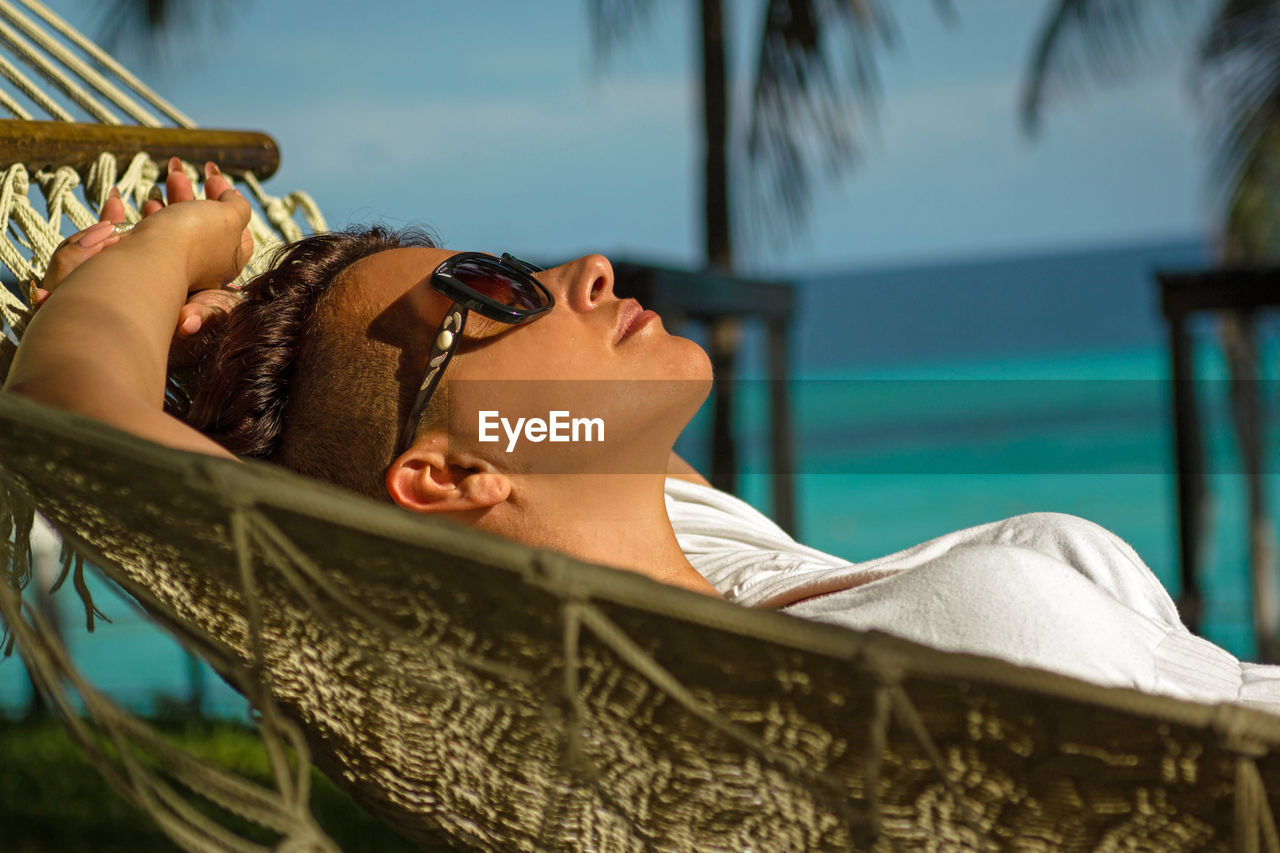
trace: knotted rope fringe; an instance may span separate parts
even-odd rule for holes
[[[80,175],[68,166],[37,172],[34,179],[43,196],[45,214],[38,213],[30,198],[31,184],[26,167],[17,163],[0,174],[0,228],[10,232],[10,240],[0,241],[0,260],[20,282],[44,275],[50,256],[63,239],[63,218],[70,222],[69,233],[85,229],[98,220],[98,213],[112,186],[117,185],[125,202],[126,222],[135,223],[140,219],[139,210],[160,175],[160,166],[146,154],[137,154],[117,180],[118,165],[113,155],[104,153],[91,170],[82,190],[88,206],[75,191],[81,187]],[[312,199],[306,193],[294,192],[282,198],[270,195],[251,174],[245,182],[267,218],[266,222],[255,209],[248,226],[255,242],[254,252],[241,278],[251,277],[265,270],[272,252],[282,244],[299,240],[305,229],[293,218],[300,212],[309,231],[327,231],[325,220]],[[12,326],[16,320],[14,298],[7,299],[5,318]],[[184,170],[197,186],[198,171],[190,164],[183,163]],[[203,198],[203,187],[197,187],[197,198]]]
[[[1234,850],[1238,853],[1261,853],[1264,840],[1266,853],[1280,853],[1280,835],[1267,796],[1265,783],[1255,761],[1269,753],[1269,747],[1241,727],[1240,717],[1229,713],[1229,706],[1220,705],[1213,724],[1225,749],[1236,754],[1234,798]]]
[[[18,580],[8,572],[5,584],[0,582],[0,614],[36,684],[60,715],[70,735],[110,786],[154,820],[162,831],[183,849],[200,853],[260,853],[269,849],[240,838],[194,808],[188,800],[160,776],[159,769],[187,789],[242,818],[282,834],[279,849],[332,853],[337,849],[314,821],[309,809],[309,760],[302,734],[280,714],[268,694],[253,697],[263,714],[260,727],[278,789],[271,790],[201,761],[168,742],[151,727],[134,718],[88,684],[73,665],[62,642],[40,612],[22,602]],[[297,771],[291,771],[280,744],[283,736],[298,754]],[[90,727],[74,706],[72,695],[81,702],[95,727]],[[113,747],[114,759],[103,748],[99,735]],[[139,754],[148,755],[149,762],[140,761]],[[241,560],[251,566],[251,556]]]

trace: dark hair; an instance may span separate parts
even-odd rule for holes
[[[265,459],[387,502],[383,474],[393,454],[400,422],[411,403],[417,379],[404,370],[407,348],[373,340],[331,307],[335,285],[354,262],[386,250],[409,247],[437,248],[437,240],[420,228],[392,229],[376,225],[311,236],[277,250],[269,269],[244,285],[245,301],[228,313],[201,358],[185,420],[237,456]]]

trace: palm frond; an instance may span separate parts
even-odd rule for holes
[[[1216,57],[1229,50],[1234,40],[1234,31],[1243,24],[1247,24],[1255,15],[1264,14],[1276,6],[1276,0],[1221,0],[1221,5],[1206,28],[1206,34],[1202,42],[1201,51],[1201,61],[1211,61]]]
[[[599,64],[620,45],[649,27],[656,0],[587,0],[588,23],[595,60]]]
[[[232,0],[109,0],[99,6],[98,42],[109,52],[142,63],[152,62],[163,54],[171,38],[180,34],[197,34],[205,25],[222,26],[242,3]]]
[[[1038,130],[1045,106],[1068,92],[1081,88],[1088,83],[1106,83],[1132,75],[1156,58],[1183,44],[1207,7],[1205,3],[1190,0],[1058,0],[1047,16],[1034,41],[1030,64],[1020,99],[1020,117],[1025,130],[1032,134]]]
[[[1209,180],[1216,205],[1227,214],[1228,224],[1239,230],[1248,210],[1258,210],[1257,204],[1247,204],[1247,195],[1256,195],[1277,162],[1276,146],[1280,124],[1280,3],[1257,4],[1232,17],[1219,17],[1202,44],[1198,86],[1207,109],[1206,125],[1210,130],[1210,159]],[[1274,192],[1280,183],[1270,183],[1269,188]]]
[[[1265,28],[1280,2],[1280,0],[1225,0],[1206,28],[1199,47],[1199,66],[1196,83],[1200,83],[1206,73],[1211,73],[1239,49],[1249,51],[1254,41],[1254,28]]]
[[[874,0],[769,0],[763,22],[746,145],[751,181],[747,202],[760,225],[779,218],[795,231],[807,218],[815,175],[821,167],[833,176],[852,164],[857,155],[857,135],[862,125],[875,120],[880,88],[876,59],[876,49],[893,47],[898,31],[885,3]],[[769,233],[777,236],[779,231],[770,227]]]
[[[1274,264],[1280,260],[1280,122],[1273,121],[1241,164],[1239,175],[1224,203],[1223,236],[1220,262],[1228,264]]]

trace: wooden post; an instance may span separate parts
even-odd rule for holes
[[[722,272],[732,272],[733,256],[729,196],[729,163],[728,144],[729,110],[727,75],[727,37],[722,0],[701,0],[700,7],[704,149],[704,174],[703,193],[706,260],[709,266]]]
[[[798,536],[795,508],[795,463],[792,440],[789,393],[789,337],[787,321],[774,319],[767,324],[772,441],[772,504],[774,520],[786,531],[794,537]]]
[[[1280,633],[1280,601],[1277,597],[1274,531],[1267,514],[1263,477],[1265,467],[1264,432],[1258,386],[1256,324],[1254,314],[1250,309],[1224,313],[1222,334],[1229,364],[1233,421],[1245,480],[1248,506],[1247,537],[1249,545],[1249,570],[1251,582],[1253,619],[1258,662],[1277,662],[1277,640]]]
[[[1198,576],[1202,547],[1201,540],[1206,512],[1204,459],[1194,389],[1194,371],[1186,314],[1178,313],[1169,315],[1170,344],[1177,474],[1177,495],[1181,592],[1176,603],[1182,620],[1192,632],[1199,632],[1202,603]]]
[[[710,482],[717,488],[733,494],[737,494],[738,478],[738,461],[735,437],[732,428],[736,379],[736,357],[739,338],[739,321],[735,318],[718,318],[709,324],[709,352],[714,378],[713,393]]]

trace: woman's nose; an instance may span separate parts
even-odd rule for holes
[[[613,299],[614,272],[610,261],[602,255],[592,253],[555,269],[553,279],[559,286],[553,289],[557,298],[566,301],[573,311],[592,311],[603,302]]]

